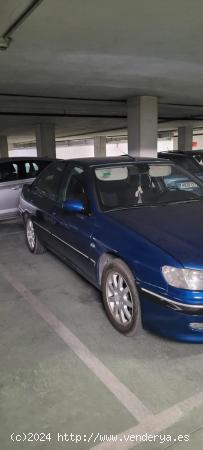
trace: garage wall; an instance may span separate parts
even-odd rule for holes
[[[57,158],[68,159],[84,157],[94,157],[94,148],[93,144],[88,144],[86,145],[56,146],[56,152]],[[117,156],[123,153],[127,153],[128,149],[127,148],[127,142],[122,143],[107,143],[107,156]],[[36,156],[37,152],[35,147],[30,148],[21,148],[9,151],[9,157],[15,156],[13,157],[20,156]]]
[[[90,157],[94,156],[94,148],[93,144],[89,144],[85,145],[73,145],[69,146],[65,145],[64,146],[60,145],[56,146],[56,152],[57,158],[67,159],[71,159],[76,157],[80,158],[81,157]],[[118,156],[122,154],[128,154],[128,147],[127,142],[122,141],[120,142],[111,142],[107,144],[107,156]],[[21,148],[9,150],[9,157],[26,156],[36,156],[37,152],[35,147]],[[173,140],[168,140],[160,139],[158,142],[158,150],[162,151],[173,150]]]

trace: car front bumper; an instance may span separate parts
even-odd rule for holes
[[[179,341],[198,343],[203,343],[203,300],[202,304],[188,303],[178,301],[158,294],[148,289],[142,288],[140,293],[143,327],[168,338]]]

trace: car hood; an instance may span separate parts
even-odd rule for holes
[[[186,267],[203,268],[203,201],[195,201],[193,202],[172,204],[155,207],[144,207],[120,210],[107,213],[113,220],[123,225],[129,229],[138,233],[167,252]]]

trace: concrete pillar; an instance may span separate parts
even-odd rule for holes
[[[188,126],[183,126],[178,128],[178,150],[183,151],[187,151],[192,150],[193,133],[193,129],[191,125],[186,125]]]
[[[56,154],[55,133],[55,129],[54,124],[48,123],[43,123],[41,124],[37,124],[36,127],[36,138],[37,156],[46,156],[52,158],[56,158]]]
[[[1,158],[6,157],[10,156],[8,154],[8,145],[7,136],[0,136],[0,156]]]
[[[178,137],[177,136],[173,136],[172,140],[173,142],[173,151],[177,151],[178,149]]]
[[[127,103],[128,109],[128,153],[133,156],[140,157],[157,157],[157,142],[158,114],[158,101],[157,97],[147,96],[141,96],[135,97],[129,99]]]
[[[98,136],[94,138],[94,156],[97,157],[105,157],[106,155],[106,137],[104,136]]]

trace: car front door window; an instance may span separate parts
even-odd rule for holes
[[[74,167],[71,171],[65,185],[63,196],[63,201],[72,200],[81,200],[84,204],[87,210],[89,210],[89,205],[88,198],[85,187],[85,176],[84,171],[82,168],[78,167]]]

